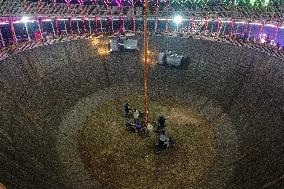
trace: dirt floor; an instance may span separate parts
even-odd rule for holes
[[[133,121],[132,118],[126,118],[123,114],[123,104],[125,99],[117,99],[106,104],[95,110],[93,114],[88,118],[79,134],[79,148],[82,160],[90,174],[103,188],[188,188],[192,185],[195,185],[207,172],[215,162],[216,158],[216,149],[213,129],[206,120],[202,117],[188,105],[178,103],[169,98],[152,97],[149,101],[149,119],[152,124],[156,125],[158,115],[164,115],[166,118],[166,134],[175,140],[175,147],[158,154],[154,154],[154,145],[157,140],[157,136],[154,132],[150,132],[150,137],[145,138],[141,137],[136,133],[131,133],[125,129],[125,121]],[[131,107],[143,111],[143,96],[128,98]]]

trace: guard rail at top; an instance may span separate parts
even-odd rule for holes
[[[186,38],[190,38],[206,40],[217,42],[225,43],[242,47],[246,48],[250,48],[264,53],[268,55],[276,57],[284,61],[284,49],[278,49],[269,45],[265,44],[260,44],[249,41],[245,41],[239,38],[234,37],[230,36],[218,35],[214,35],[214,33],[206,34],[200,33],[198,34],[185,34],[180,37]],[[68,41],[91,38],[97,36],[101,36],[106,33],[95,33],[97,34],[84,33],[86,34],[76,35],[51,36],[47,36],[46,38],[39,41],[31,41],[19,43],[15,45],[4,48],[0,50],[0,61],[5,59],[12,55],[31,49],[52,44]],[[143,35],[143,32],[136,32],[135,35],[139,37]],[[165,34],[165,36],[171,36],[171,34]],[[157,35],[153,33],[152,35]]]
[[[0,11],[3,16],[20,16],[24,15],[29,16],[86,16],[91,17],[98,16],[100,17],[109,16],[141,17],[143,13],[143,7],[139,6],[106,6],[95,4],[91,5],[71,4],[56,3],[36,2],[8,0],[10,1],[5,1],[0,4]],[[284,4],[279,6],[274,6],[266,8],[251,8],[240,6],[216,6],[194,7],[190,8],[186,7],[175,8],[170,6],[157,6],[149,9],[148,13],[150,17],[172,17],[178,14],[186,18],[203,17],[216,19],[220,17],[227,18],[245,20],[265,20],[265,22],[276,22],[282,25],[284,12]]]

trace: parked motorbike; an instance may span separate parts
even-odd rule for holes
[[[157,154],[162,152],[163,151],[168,150],[168,149],[173,147],[175,142],[174,141],[170,136],[169,138],[169,145],[166,144],[166,143],[159,140],[154,146],[154,152]]]

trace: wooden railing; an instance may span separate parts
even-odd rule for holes
[[[136,6],[124,6],[120,7],[116,6],[110,6],[98,5],[62,4],[64,3],[56,4],[41,2],[17,1],[9,0],[2,3],[0,7],[0,12],[2,16],[11,16],[9,17],[26,15],[27,16],[78,16],[76,17],[85,16],[89,17],[102,16],[133,16],[137,17],[142,16],[143,11],[142,7]],[[246,7],[236,6],[217,6],[198,8],[193,8],[181,7],[177,9],[168,6],[151,8],[149,10],[149,17],[165,17],[167,16],[172,17],[178,14],[186,18],[192,17],[205,18],[203,17],[212,18],[229,18],[245,20],[261,20],[267,22],[276,22],[283,23],[284,7],[283,5],[277,7],[272,7],[264,9],[257,9],[259,8],[250,9]]]
[[[213,41],[218,42],[225,43],[233,45],[240,46],[247,48],[253,49],[284,60],[284,49],[276,49],[276,48],[269,45],[254,43],[255,42],[244,41],[240,39],[228,36],[209,34],[192,34],[184,33],[186,34],[179,36],[186,38],[191,37],[196,39],[200,39]],[[46,38],[39,41],[22,42],[15,45],[9,47],[3,48],[0,51],[0,61],[3,60],[8,57],[27,50],[42,46],[69,41],[82,39],[86,39],[95,35],[97,36],[100,34],[93,34],[87,33],[89,34],[75,35],[66,35],[58,37],[54,36],[47,36]],[[135,32],[136,36],[142,36],[144,32]],[[163,34],[166,35],[172,35],[169,33],[167,34]],[[155,35],[157,34],[153,34],[151,35]]]

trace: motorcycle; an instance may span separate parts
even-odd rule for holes
[[[168,145],[164,142],[159,140],[158,143],[157,142],[154,146],[154,153],[155,153],[157,154],[169,149],[170,148],[174,147],[174,143],[175,143],[173,139],[170,137],[169,138],[169,145]]]

